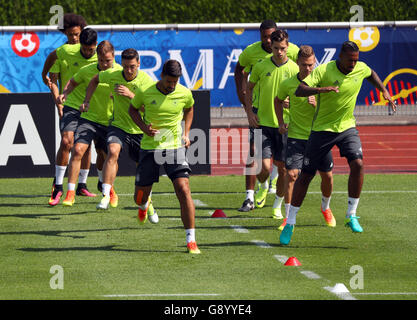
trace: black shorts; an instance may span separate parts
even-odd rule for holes
[[[120,145],[123,149],[124,145],[127,145],[130,158],[137,163],[139,160],[139,156],[141,141],[143,134],[133,134],[127,133],[123,130],[117,127],[109,126],[107,132],[107,138],[106,140],[108,145],[112,143],[116,143]]]
[[[277,161],[285,162],[285,156],[287,141],[287,134],[283,135],[279,133],[278,128],[268,127],[264,126],[260,126],[260,129],[262,129],[262,159],[268,159],[272,158]]]
[[[90,145],[93,140],[95,144],[96,149],[100,149],[106,151],[106,147],[107,127],[80,117],[78,124],[77,130],[76,130],[74,139],[74,143],[81,143],[85,144]]]
[[[351,128],[339,133],[324,131],[312,131],[307,144],[302,171],[314,175],[318,169],[323,160],[331,149],[336,145],[340,151],[340,156],[347,158],[348,163],[357,159],[363,159],[363,155],[361,143],[358,132],[356,128]]]
[[[306,152],[307,140],[298,139],[292,138],[288,138],[287,142],[286,157],[285,167],[289,170],[298,169],[302,169],[305,151]],[[323,157],[323,161],[319,164],[318,170],[322,172],[328,172],[332,170],[333,166],[333,159],[331,151],[330,151]]]
[[[140,153],[139,161],[136,172],[135,186],[149,186],[159,181],[160,166],[163,166],[168,177],[173,181],[178,178],[188,178],[191,171],[186,156],[186,148],[178,148],[180,149],[154,150],[141,150]]]
[[[78,122],[81,114],[80,111],[73,108],[72,107],[64,106],[63,111],[63,116],[60,120],[59,124],[60,128],[60,132],[76,132],[78,126]]]

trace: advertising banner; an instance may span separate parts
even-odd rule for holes
[[[240,106],[236,93],[234,78],[234,70],[240,54],[248,45],[260,40],[259,30],[236,29],[232,30],[155,30],[133,31],[99,31],[99,41],[110,40],[116,48],[116,61],[120,63],[120,53],[127,48],[137,49],[141,57],[141,69],[145,71],[155,80],[159,79],[163,63],[167,59],[172,58],[180,61],[183,66],[182,84],[193,90],[210,90],[211,107],[225,106],[224,107]],[[367,27],[358,28],[302,29],[288,29],[290,41],[299,46],[304,44],[312,46],[316,53],[318,65],[338,58],[342,42],[350,40],[357,42],[361,51],[359,58],[376,71],[398,104],[415,104],[417,100],[417,57],[415,53],[417,46],[417,33],[414,27]],[[24,93],[33,92],[48,92],[48,88],[42,82],[41,73],[45,59],[50,52],[66,42],[66,37],[60,32],[43,32],[3,32],[0,36],[0,52],[2,64],[0,70],[0,92]],[[379,93],[365,81],[357,101],[358,105],[385,104]]]

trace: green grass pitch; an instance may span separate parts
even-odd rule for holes
[[[0,179],[0,299],[90,300],[113,299],[160,299],[269,300],[336,300],[344,298],[324,289],[342,282],[349,291],[350,297],[360,300],[367,299],[417,299],[417,234],[416,229],[417,175],[370,175],[366,176],[358,211],[359,220],[364,229],[363,234],[354,234],[343,225],[347,202],[347,175],[336,175],[331,207],[337,221],[335,229],[325,226],[320,210],[319,176],[314,179],[298,216],[294,234],[290,246],[280,246],[278,226],[282,222],[271,218],[273,195],[268,195],[266,206],[248,213],[237,212],[244,198],[244,178],[240,176],[191,176],[190,183],[196,206],[196,237],[202,255],[186,254],[185,235],[180,217],[179,206],[170,181],[165,176],[154,186],[153,201],[160,218],[159,224],[153,225],[148,222],[141,227],[136,220],[137,208],[133,201],[134,177],[117,177],[116,190],[120,195],[118,208],[98,212],[95,207],[100,198],[77,197],[73,207],[48,207],[48,202],[51,179]],[[50,267],[57,265],[61,267],[63,289],[52,289],[56,274]],[[277,257],[295,257],[302,263],[299,267],[285,266]],[[221,209],[227,214],[227,219],[216,219],[209,216],[216,209]],[[90,191],[94,191],[98,179],[92,176],[89,180]]]

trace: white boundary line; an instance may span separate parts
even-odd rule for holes
[[[417,292],[379,292],[381,293],[375,292],[354,292],[351,294],[356,295],[417,295]]]
[[[222,294],[208,293],[178,293],[174,294],[116,294],[102,295],[102,297],[109,297],[111,298],[116,297],[166,297],[185,296],[219,296]]]

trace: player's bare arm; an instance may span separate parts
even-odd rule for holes
[[[311,87],[306,84],[302,82],[301,82],[296,91],[295,94],[298,97],[306,97],[322,93],[335,92],[339,92],[339,86],[335,87],[331,86],[327,87]]]
[[[42,78],[44,83],[50,88],[51,86],[51,80],[48,76],[48,73],[50,69],[53,65],[57,59],[56,50],[55,50],[50,53],[45,61],[44,66],[42,72]]]
[[[147,135],[153,137],[160,132],[159,131],[159,130],[152,128],[152,124],[151,123],[147,125],[143,120],[143,119],[138,109],[134,108],[132,104],[130,104],[128,111],[130,116],[137,126]]]
[[[75,78],[71,78],[66,85],[63,91],[63,93],[58,96],[57,101],[59,104],[63,104],[66,100],[69,94],[79,85],[74,79]]]
[[[193,106],[189,108],[184,108],[183,113],[184,111],[184,116],[183,118],[185,122],[184,128],[184,132],[182,136],[182,140],[185,147],[188,148],[190,145],[189,133],[190,133],[192,121],[193,121]]]
[[[253,89],[255,85],[254,83],[250,82],[249,82],[247,87],[247,91],[245,97],[245,102],[244,106],[247,116],[249,124],[249,126],[253,128],[257,128],[259,125],[259,120],[257,116],[253,111],[252,100]]]
[[[243,106],[245,103],[245,97],[246,93],[249,74],[245,72],[244,71],[244,67],[240,65],[239,61],[236,65],[234,73],[234,77],[236,85],[237,90],[237,94],[240,102]]]
[[[58,103],[59,91],[58,83],[59,73],[51,73],[51,79],[50,77],[51,83],[50,90],[56,105],[58,110],[58,114],[61,119],[63,115],[63,110],[64,106],[62,104]]]
[[[288,130],[288,124],[284,122],[283,113],[283,111],[285,100],[281,100],[277,97],[276,96],[274,100],[275,114],[276,114],[279,126],[279,130],[280,134],[285,134]]]
[[[129,90],[130,89],[123,85],[116,85],[115,88],[115,92],[120,95],[127,97],[130,99],[133,99],[135,95],[134,93]]]
[[[383,96],[384,99],[387,100],[390,106],[395,113],[396,109],[396,105],[393,101],[388,91],[385,86],[384,86],[377,73],[373,70],[372,69],[371,75],[367,78],[366,79],[381,92],[382,92]]]
[[[91,99],[91,98],[95,91],[99,83],[99,75],[97,74],[91,79],[88,86],[87,85],[86,93],[83,104],[81,105],[80,110],[82,112],[87,112],[89,108],[89,103]]]

